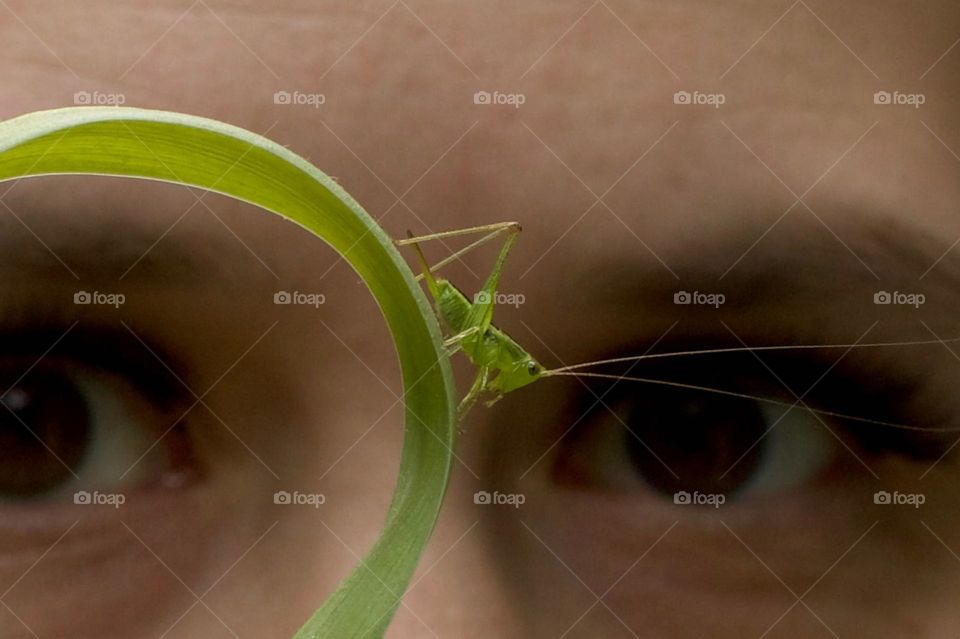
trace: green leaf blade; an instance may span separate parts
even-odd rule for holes
[[[381,536],[363,560],[296,635],[295,639],[351,639],[382,637],[409,582],[438,517],[450,473],[456,436],[455,390],[440,331],[431,308],[393,242],[356,201],[326,175],[284,147],[248,131],[208,119],[174,113],[126,108],[82,107],[35,113],[0,123],[0,181],[32,176],[71,174],[104,175],[164,181],[214,191],[260,207],[296,223],[318,236],[344,257],[365,282],[383,313],[396,347],[404,382],[405,428],[400,470],[393,498]],[[321,525],[316,534],[328,534]]]

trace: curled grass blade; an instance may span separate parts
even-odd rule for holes
[[[33,113],[0,123],[0,181],[51,174],[93,174],[166,181],[213,191],[262,207],[309,230],[341,254],[365,282],[380,307],[395,342],[404,382],[405,428],[400,469],[393,498],[381,536],[363,560],[296,635],[295,639],[343,639],[381,637],[395,612],[435,524],[448,481],[456,434],[453,380],[433,312],[408,267],[384,231],[338,184],[299,156],[257,134],[213,120],[175,113],[127,108],[100,108],[80,107]],[[321,525],[316,534],[328,534]]]

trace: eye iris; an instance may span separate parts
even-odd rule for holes
[[[624,421],[632,433],[624,431],[627,449],[635,471],[648,484],[668,496],[680,491],[697,491],[704,493],[729,495],[745,484],[758,469],[764,454],[762,437],[767,427],[763,412],[754,402],[700,394],[680,389],[660,389],[656,394],[644,393],[630,403]]]
[[[88,407],[79,389],[66,377],[51,371],[34,370],[23,379],[16,381],[20,375],[10,370],[0,376],[5,388],[16,382],[0,399],[4,407],[0,407],[0,498],[26,498],[40,496],[55,489],[72,478],[71,469],[78,467],[84,456],[90,440],[91,432]]]

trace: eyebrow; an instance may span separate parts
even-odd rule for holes
[[[838,240],[825,228],[814,220],[800,232],[776,235],[772,233],[751,247],[750,243],[767,229],[753,225],[738,225],[734,219],[722,234],[707,240],[691,236],[679,239],[664,256],[665,261],[680,276],[677,280],[654,262],[650,266],[651,276],[638,278],[636,259],[611,258],[596,264],[584,277],[589,281],[596,277],[601,284],[584,288],[595,301],[605,306],[629,305],[629,300],[642,300],[652,308],[673,306],[673,291],[694,290],[737,293],[736,300],[748,302],[750,306],[780,306],[805,303],[812,297],[823,298],[838,291],[850,291],[853,286],[876,291],[897,289],[933,293],[939,298],[956,300],[960,291],[960,249],[955,257],[949,251],[953,239],[939,236],[897,218],[860,216],[861,224],[844,226]],[[745,252],[745,256],[724,278],[720,276]]]
[[[306,250],[299,241],[293,248],[281,244],[272,232],[263,233],[265,220],[271,232],[280,221],[261,209],[216,193],[199,204],[196,199],[203,189],[113,176],[41,176],[0,182],[0,260],[5,267],[20,266],[37,275],[65,276],[71,280],[96,278],[102,281],[140,279],[168,282],[172,285],[205,285],[209,281],[228,286],[261,282],[277,283],[275,274],[280,266],[299,262]]]
[[[95,224],[83,225],[80,218],[65,220],[55,226],[21,223],[0,206],[0,268],[28,271],[33,276],[78,283],[87,280],[104,281],[154,281],[183,287],[214,286],[238,287],[277,281],[271,273],[276,267],[267,268],[224,228],[219,233],[220,225],[185,239],[182,232],[173,238],[164,231],[138,224],[134,216],[117,213],[108,219],[98,216]],[[274,252],[258,248],[257,254],[270,265]]]

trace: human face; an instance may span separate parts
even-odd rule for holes
[[[622,355],[723,346],[935,341],[923,346],[763,352],[640,363],[629,373],[778,398],[794,408],[634,383],[545,378],[472,415],[458,444],[453,480],[436,534],[390,631],[390,637],[941,637],[960,633],[960,541],[954,435],[927,436],[806,411],[806,407],[931,428],[960,428],[958,346],[935,339],[956,337],[960,128],[957,122],[960,12],[954,3],[851,2],[339,3],[250,2],[56,3],[0,2],[4,92],[0,118],[82,102],[116,102],[214,117],[275,138],[332,175],[395,237],[513,219],[525,228],[506,266],[501,291],[524,303],[498,305],[494,320],[548,367]],[[0,185],[2,261],[5,404],[34,401],[61,463],[8,418],[0,515],[0,635],[6,637],[290,637],[374,541],[390,500],[402,433],[401,385],[392,344],[372,300],[346,264],[302,230],[236,202],[170,185],[60,176]],[[480,288],[493,254],[478,250],[444,273],[464,291]],[[278,290],[323,294],[324,304],[274,305]],[[121,306],[72,304],[78,291],[125,295]],[[282,490],[323,496],[323,504],[275,505],[273,495]],[[71,495],[83,488],[114,498],[114,504],[74,504]],[[475,504],[476,492],[497,493],[511,504]],[[901,303],[874,304],[884,290]],[[457,363],[464,385],[473,370]],[[439,261],[445,247],[424,246]]]

